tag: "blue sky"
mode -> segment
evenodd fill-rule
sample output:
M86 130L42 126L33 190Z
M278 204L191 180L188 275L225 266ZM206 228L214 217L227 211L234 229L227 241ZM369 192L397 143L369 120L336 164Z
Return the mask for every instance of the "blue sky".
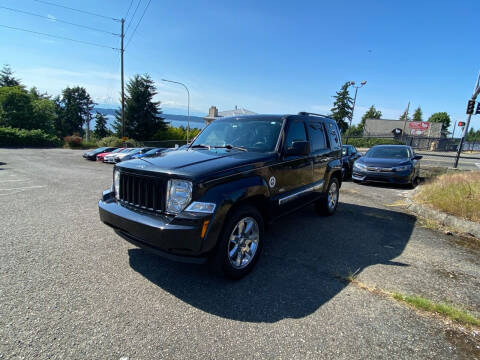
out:
M413 109L421 105L425 119L433 112L446 111L457 121L465 119L466 100L471 94L480 66L480 48L477 41L480 1L469 0L454 1L212 1L153 0L125 53L126 77L136 73L149 73L158 83L159 97L165 108L186 109L186 97L183 88L159 82L162 77L187 83L191 91L191 106L195 114L205 114L211 104L223 111L237 106L263 113L295 113L302 110L327 113L332 105L332 97L344 82L367 80L367 85L359 91L354 122L358 122L364 111L373 104L383 112L385 118L398 118L410 100ZM119 55L117 51L6 29L0 27L0 64L9 63L26 85L56 94L68 85L84 85L97 102L116 104L119 96ZM120 38L5 10L0 8L0 24L119 47ZM109 20L78 13L30 0L1 0L0 5L117 32L120 24ZM84 0L48 0L61 4L119 18L125 16L131 0L102 1ZM133 0L133 5L127 20L127 43L148 0L142 0L133 22L131 16L139 0ZM480 129L480 116L475 116L472 125Z

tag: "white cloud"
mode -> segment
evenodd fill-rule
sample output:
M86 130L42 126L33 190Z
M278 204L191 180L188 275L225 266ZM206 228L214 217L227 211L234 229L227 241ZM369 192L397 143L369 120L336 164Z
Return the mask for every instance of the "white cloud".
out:
M52 21L56 21L56 17L54 15L48 14L47 17Z

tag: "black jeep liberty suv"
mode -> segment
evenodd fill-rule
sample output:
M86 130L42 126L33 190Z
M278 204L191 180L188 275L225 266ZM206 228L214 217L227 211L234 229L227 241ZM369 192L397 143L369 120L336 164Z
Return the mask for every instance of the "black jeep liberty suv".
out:
M337 207L342 176L342 144L339 130L334 120L321 115L302 112L297 115L255 115L221 118L214 121L201 132L190 145L183 149L162 153L159 157L133 160L118 164L114 168L112 189L105 190L99 204L100 219L115 230L117 234L133 244L174 260L198 263L208 262L216 270L231 278L241 278L253 268L262 250L265 226L276 218L300 207L313 203L322 215L332 215Z

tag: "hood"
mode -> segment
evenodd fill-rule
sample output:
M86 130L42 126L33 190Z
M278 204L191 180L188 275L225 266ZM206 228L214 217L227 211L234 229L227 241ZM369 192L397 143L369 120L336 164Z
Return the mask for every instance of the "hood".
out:
M411 163L410 159L406 158L402 159L380 158L361 157L361 158L356 161L362 163L367 166L378 167L389 167L407 165Z
M159 156L151 158L143 158L131 160L118 166L121 168L128 168L133 170L151 172L165 173L170 175L175 174L183 177L194 178L203 178L219 176L234 168L238 171L244 170L239 168L245 165L246 170L256 167L264 166L265 163L274 159L276 155L269 153L246 152L233 150L219 149L205 150L207 149L188 149L160 153Z

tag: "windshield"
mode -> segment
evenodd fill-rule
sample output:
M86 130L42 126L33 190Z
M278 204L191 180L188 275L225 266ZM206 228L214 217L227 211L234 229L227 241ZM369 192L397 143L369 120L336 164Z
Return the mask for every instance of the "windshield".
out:
M123 151L125 149L121 148L119 148L114 150L113 149L112 153L118 153Z
M366 157L373 158L383 158L400 159L409 158L409 152L407 148L403 147L378 147L376 148L374 147L367 152Z
M145 155L152 155L156 153L156 152L162 150L159 148L155 148L150 150L146 152L145 151Z
M274 152L283 121L284 120L277 117L264 117L260 118L250 117L239 117L237 118L228 118L215 120L207 127L203 131L190 146L196 146L204 145L214 147L223 147L227 145L244 148L249 151L262 152Z

